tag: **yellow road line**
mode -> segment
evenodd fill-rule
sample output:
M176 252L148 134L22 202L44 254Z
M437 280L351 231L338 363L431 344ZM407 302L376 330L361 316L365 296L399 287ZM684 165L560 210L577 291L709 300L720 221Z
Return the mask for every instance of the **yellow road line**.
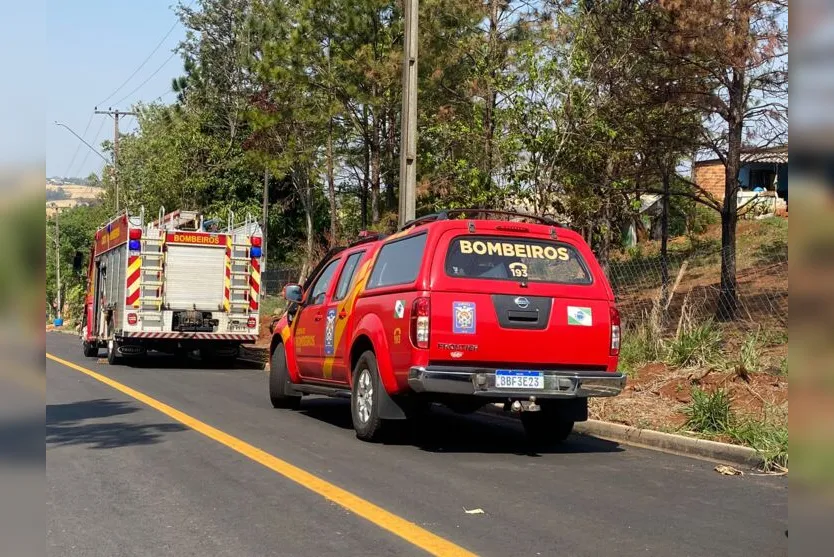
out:
M99 373L47 353L47 358L91 377L143 403L188 427L206 436L264 466L336 504L386 530L433 555L452 556L471 556L475 554L331 483L268 453L246 442L207 424L147 395Z

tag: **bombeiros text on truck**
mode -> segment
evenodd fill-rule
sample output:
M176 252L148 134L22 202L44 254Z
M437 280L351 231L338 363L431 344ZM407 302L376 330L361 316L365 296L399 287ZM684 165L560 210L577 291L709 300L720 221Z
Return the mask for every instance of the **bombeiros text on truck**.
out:
M503 403L505 410L519 412L527 434L538 440L564 441L576 422L587 420L589 397L615 396L623 390L627 378L617 370L620 342L620 318L612 290L600 265L582 236L547 218L497 210L450 210L417 219L390 236L367 236L348 246L331 250L312 272L304 285L286 285L284 295L290 303L287 313L275 325L272 341L269 392L273 406L297 408L303 395L314 394L349 397L356 436L364 440L378 440L387 421L416 417L435 402L459 412L472 412L489 403Z
M96 356L101 348L106 348L108 361L113 364L123 357L139 357L151 350L183 354L196 350L205 358L230 360L237 356L240 344L255 342L258 338L262 256L262 229L248 214L242 222L236 222L232 211L222 229L217 220L207 220L196 211L177 210L167 214L161 207L157 219L146 223L144 208L135 215L123 210L97 230L88 263L88 277L81 337L85 356Z

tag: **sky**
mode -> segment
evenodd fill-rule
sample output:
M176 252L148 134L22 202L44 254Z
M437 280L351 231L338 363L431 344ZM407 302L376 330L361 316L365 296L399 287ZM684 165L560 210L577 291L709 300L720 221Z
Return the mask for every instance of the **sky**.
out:
M55 125L55 121L61 121L101 152L101 142L106 139L112 140L114 131L113 119L106 115L93 115L94 108L129 110L133 104L140 101L149 102L162 96L163 103L175 100L170 88L172 78L182 75L182 61L178 54L170 58L173 50L186 35L173 10L177 0L46 0L46 71L43 81L45 85L46 121L46 176L86 177L92 172L99 173L105 162L63 127ZM136 128L135 117L120 118L120 129L126 133ZM161 41L161 46L151 54Z
M9 165L22 164L37 164L43 161L44 129L36 125L43 117L43 104L46 98L42 91L42 71L45 61L44 25L45 9L42 1L33 0L22 6L13 6L6 0L0 0L0 9L4 15L0 20L0 69L3 77L3 84L0 88L0 172Z

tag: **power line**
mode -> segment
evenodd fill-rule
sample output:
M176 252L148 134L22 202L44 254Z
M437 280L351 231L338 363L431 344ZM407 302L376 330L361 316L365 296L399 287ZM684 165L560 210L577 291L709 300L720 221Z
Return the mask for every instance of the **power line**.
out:
M104 125L105 121L106 120L102 119L101 124L98 129L96 133L94 141L91 143L95 144L97 143ZM78 174L84 166L89 156L90 152L88 149L81 163L78 168L74 174Z
M113 162L113 174L115 189L115 210L119 211L119 182L118 171L119 167L118 163L119 159L119 140L120 136L119 123L120 116L136 116L137 112L127 111L121 111L117 109L104 111L95 110L94 114L107 115L112 116L114 120Z
M164 68L177 53L175 50L159 67L132 91L126 95L121 99L114 104L119 105L121 104L139 90L146 84L160 71Z
M165 35L151 52L144 60L122 84L107 97L95 106L103 106L105 102L106 102L118 93L131 79L142 69L170 35L180 22L177 19ZM120 102L114 104L120 104Z
M65 171L64 177L69 177L69 172L73 165L75 161L82 145L83 144L79 143ZM88 121L81 136L83 140L86 135L95 114L91 113Z

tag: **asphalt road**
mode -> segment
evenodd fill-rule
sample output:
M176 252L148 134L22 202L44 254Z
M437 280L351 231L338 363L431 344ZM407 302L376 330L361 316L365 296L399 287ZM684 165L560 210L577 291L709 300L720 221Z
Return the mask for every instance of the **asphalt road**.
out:
M300 412L272 409L267 396L266 373L256 369L204 369L197 361L178 366L172 358L156 357L141 366L109 366L83 357L76 337L54 333L47 336L47 353L98 373L174 409L168 415L80 371L48 359L46 409L48 554L55 555L237 555L421 555L425 550L399 533L393 516L478 555L611 555L762 556L787 554L787 479L761 476L726 477L715 473L711 463L578 436L548 451L530 452L520 426L513 420L487 415L460 416L437 410L418 432L405 427L391 443L375 445L359 442L352 431L347 401L319 398L304 399ZM320 494L334 484L359 499L357 505L379 506L394 515L365 519ZM264 465L263 461L274 457L319 479L305 486ZM177 411L205 426L188 427L170 415ZM200 430L213 427L236 441L228 442ZM252 458L233 448L244 441L251 448Z

